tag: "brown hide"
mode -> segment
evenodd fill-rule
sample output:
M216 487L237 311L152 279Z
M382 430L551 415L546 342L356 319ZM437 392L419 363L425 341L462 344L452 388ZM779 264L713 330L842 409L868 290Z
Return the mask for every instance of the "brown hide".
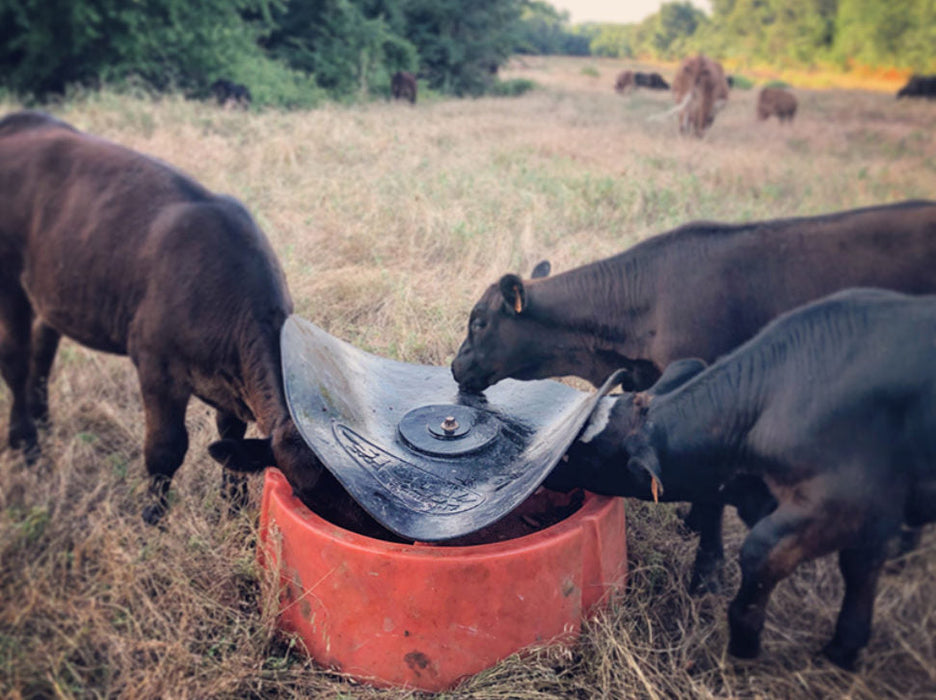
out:
M403 71L399 71L392 76L391 85L391 92L394 99L405 99L414 104L417 99L417 81L415 76L411 73Z
M184 419L188 399L194 394L215 408L221 437L241 441L248 421L256 420L263 435L272 436L272 455L300 493L313 489L321 466L298 436L284 401L279 356L279 330L293 307L281 268L267 240L242 205L230 197L216 195L163 162L74 129L39 112L13 114L0 121L0 368L13 396L9 429L11 446L37 451L36 421L47 417L46 381L61 334L97 350L128 355L138 371L146 425L144 456L155 500L143 516L153 523L163 514L169 481L184 458L188 442Z
M756 112L759 120L765 120L775 114L779 121L793 121L797 108L797 100L793 94L784 89L772 87L764 87L758 97Z
M696 136L701 136L712 124L717 113L728 100L729 86L721 64L702 54L695 57L684 59L671 86L675 102L679 107L679 125L681 133L691 133Z
M628 69L618 74L614 88L616 92L623 93L631 91L635 87L634 78L634 73Z

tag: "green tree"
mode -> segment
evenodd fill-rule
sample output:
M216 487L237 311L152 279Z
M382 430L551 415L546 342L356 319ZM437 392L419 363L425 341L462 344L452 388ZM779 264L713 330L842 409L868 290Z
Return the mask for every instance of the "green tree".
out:
M433 89L460 96L481 94L494 83L496 69L508 59L518 42L518 25L523 5L521 0L400 0L407 23L407 39L416 46L420 57L420 74L426 78Z
M516 41L514 50L519 53L545 55L589 55L589 39L585 31L577 31L570 26L569 13L565 11L561 12L547 2L539 0L529 0L524 3L516 32Z
M0 72L6 85L15 91L39 96L63 92L69 84L93 85L103 81L121 81L131 75L158 89L170 87L197 88L228 72L229 65L265 59L256 42L269 28L261 19L269 16L269 0L204 0L196 4L186 0L142 0L130 3L120 0L0 0ZM251 14L258 19L252 21L245 18Z
M706 21L705 14L688 2L670 2L662 5L659 11L655 16L655 26L652 33L652 44L655 55L666 58L680 56L686 52L686 44L688 39L693 36L699 26Z
M264 44L273 56L310 75L318 85L338 97L366 91L373 85L389 85L389 74L400 69L413 70L418 62L415 47L398 33L405 30L405 20L397 4L377 0L291 0L286 7L274 13L275 29Z

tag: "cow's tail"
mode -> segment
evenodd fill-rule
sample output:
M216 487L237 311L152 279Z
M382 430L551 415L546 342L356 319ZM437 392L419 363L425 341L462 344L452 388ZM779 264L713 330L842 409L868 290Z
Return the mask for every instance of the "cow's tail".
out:
M646 121L662 121L681 111L686 107L693 96L692 91L689 91L683 99L682 101L672 108L664 112L649 116Z

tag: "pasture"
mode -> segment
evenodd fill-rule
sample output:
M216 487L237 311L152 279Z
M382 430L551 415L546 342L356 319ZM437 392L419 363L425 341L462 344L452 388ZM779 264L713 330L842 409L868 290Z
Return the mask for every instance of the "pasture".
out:
M509 270L527 275L538 260L549 257L555 273L615 253L648 236L695 219L733 221L815 214L936 194L936 103L894 99L894 92L796 89L799 108L793 125L755 120L756 90L736 90L703 139L678 137L675 118L654 119L673 105L669 93L640 90L622 98L612 88L623 61L527 59L503 76L530 78L543 87L517 98L383 102L288 113L225 111L210 103L99 94L77 96L51 111L75 126L168 161L214 190L240 198L256 218L282 261L298 314L366 351L409 362L448 365L461 341L470 308L487 285ZM219 498L220 471L205 449L215 438L213 412L196 400L189 406L190 450L173 483L172 507L164 530L146 527L139 518L147 483L142 460L143 418L136 375L128 359L96 354L64 340L49 386L53 425L42 437L43 458L32 468L5 447L0 453L0 696L16 698L288 698L292 697L401 698L420 694L361 686L311 664L294 642L277 634L259 604L276 593L254 560L256 506L231 518ZM922 547L893 565L879 588L873 633L857 674L846 673L819 658L818 650L830 635L843 589L834 557L803 565L771 598L760 659L742 662L727 655L726 607L739 581L735 555L746 530L731 512L726 518L726 590L693 598L684 593L696 541L681 528L677 507L628 501L630 580L572 649L549 646L504 662L445 695L451 698L921 698L936 695L936 535L927 530ZM0 430L5 444L10 395L0 388ZM0 100L0 115L20 107ZM250 482L255 506L261 481Z

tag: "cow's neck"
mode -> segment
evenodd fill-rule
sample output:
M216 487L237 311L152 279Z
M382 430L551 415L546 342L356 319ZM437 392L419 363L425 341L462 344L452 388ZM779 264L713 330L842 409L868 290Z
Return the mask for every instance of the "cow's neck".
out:
M647 365L644 369L652 367L653 314L652 291L646 281L648 276L627 260L619 257L597 262L557 276L540 280L529 288L531 304L547 325L556 331L557 341L563 344L567 355L575 358L579 368L576 373L598 385L616 369ZM648 379L655 379L653 370Z
M648 419L665 435L666 449L671 470L677 474L691 479L697 478L699 468L710 471L706 478L719 483L731 476L747 460L747 437L762 412L765 395L766 378L751 369L753 357L747 356L733 362L720 363L673 392L652 398Z
M270 435L277 424L289 418L289 413L284 391L279 343L279 329L274 332L260 332L249 334L241 346L241 369L243 380L244 402L250 407L261 433L266 436Z

